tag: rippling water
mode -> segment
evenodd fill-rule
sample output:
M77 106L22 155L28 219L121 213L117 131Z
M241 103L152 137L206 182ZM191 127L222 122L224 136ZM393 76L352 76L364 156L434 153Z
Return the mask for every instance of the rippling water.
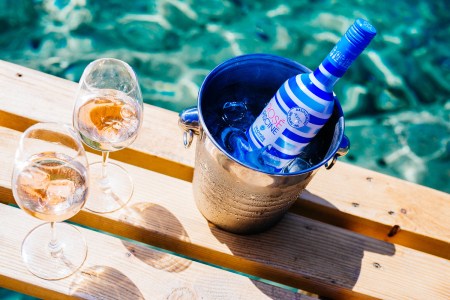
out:
M399 1L355 0L339 1L273 0L261 1L239 0L170 0L150 1L146 0L126 1L119 0L101 1L75 0L0 1L0 58L72 80L77 81L88 62L100 57L115 57L129 62L138 74L146 102L177 111L195 104L199 86L209 71L224 60L240 54L259 52L273 53L293 59L311 68L316 67L355 18L362 17L371 21L380 32L364 54L357 60L337 86L335 91L341 101L346 117L346 132L352 143L352 148L345 160L358 165L445 191L450 193L450 24L450 1Z

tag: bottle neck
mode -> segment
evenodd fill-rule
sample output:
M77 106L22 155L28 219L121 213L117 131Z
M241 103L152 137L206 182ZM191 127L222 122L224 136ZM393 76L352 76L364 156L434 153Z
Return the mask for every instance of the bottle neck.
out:
M337 81L342 77L353 62L361 53L363 49L358 48L351 44L344 35L319 66L314 72L310 74L311 81L315 83L317 86L326 91L331 92Z

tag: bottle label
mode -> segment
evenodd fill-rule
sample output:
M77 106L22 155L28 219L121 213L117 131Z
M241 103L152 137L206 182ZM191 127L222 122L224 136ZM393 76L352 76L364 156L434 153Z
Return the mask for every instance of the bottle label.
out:
M328 119L332 112L333 106L332 93L321 93L328 99L322 99L309 90L303 83L307 79L301 79L301 74L285 82L266 106L261 113L250 127L247 133L251 147L257 149L273 144L275 148L284 153L290 155L297 153L307 144ZM280 137L283 141L283 144L277 144Z
M295 107L290 109L287 116L287 120L289 125L296 129L300 129L308 124L309 120L309 113L303 108L299 107Z
M249 132L252 143L259 148L263 147L264 145L272 142L276 137L280 135L282 131L286 126L286 115L275 102L274 97L268 104L264 109L260 115L250 128Z

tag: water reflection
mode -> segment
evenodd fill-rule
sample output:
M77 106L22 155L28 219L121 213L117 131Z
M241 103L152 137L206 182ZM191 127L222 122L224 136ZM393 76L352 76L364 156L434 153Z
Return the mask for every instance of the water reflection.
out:
M207 73L224 60L238 55L252 53L269 53L291 58L310 68L316 67L356 17L363 16L373 22L379 33L365 54L357 60L334 90L341 102L347 120L354 120L347 132L353 145L351 155L344 159L358 165L446 191L450 191L448 183L450 162L448 147L449 126L450 58L448 50L449 36L448 30L450 5L448 0L414 1L401 0L382 3L376 0L314 1L288 1L284 0L258 1L215 0L169 1L106 1L46 0L34 1L2 1L0 16L0 55L3 59L78 82L83 70L90 61L100 57L114 57L128 62L138 73L146 102L177 111L196 104L198 89ZM427 115L433 117L432 127L442 127L434 134L437 141L442 141L444 154L428 159L415 154L414 148L431 153L442 147L424 142L417 133L428 129ZM388 159L405 145L385 140L385 136L398 140L405 134L413 137L407 144L413 151L384 166L374 162ZM402 124L415 123L419 128L415 129L393 127L390 118Z
M187 287L181 287L173 290L165 299L168 300L189 300L202 299L204 298L199 298L195 290L192 289Z
M123 241L123 245L127 248L130 253L151 267L169 272L173 272L177 273L185 270L191 265L192 261L167 253L153 249L141 247L129 242Z
M180 221L168 210L162 206L157 204L145 202L141 202L125 208L122 213L121 218L137 227L145 228L145 234L151 234L160 235L160 233L165 233L164 236L159 236L150 240L147 236L139 237L139 240L144 241L148 240L152 244L166 249L170 249L171 241L174 239L189 242L190 238ZM192 262L183 258L179 257L163 252L138 246L129 242L123 241L124 246L136 257L147 264L155 268L169 272L180 272L188 268Z
M72 283L70 290L70 295L81 298L86 299L145 299L141 292L137 287L125 274L114 268L106 266L94 266L85 268L78 272Z
M162 206L157 204L146 202L140 202L122 209L120 218L125 221L139 227L144 228L148 231L153 232L156 234L160 232L167 232L167 235L174 237L180 240L189 242L190 240L188 234L181 223L169 210Z

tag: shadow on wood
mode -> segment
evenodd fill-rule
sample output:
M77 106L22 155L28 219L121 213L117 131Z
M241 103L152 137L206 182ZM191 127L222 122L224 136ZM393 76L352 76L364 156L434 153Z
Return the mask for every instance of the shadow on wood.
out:
M393 256L395 252L395 246L390 243L368 237L314 220L309 219L289 212L279 223L267 231L262 233L251 235L240 235L232 234L234 239L230 239L230 234L211 224L210 229L217 239L227 245L233 255L244 258L251 263L253 262L259 265L273 265L276 271L268 269L266 275L264 270L259 270L263 278L285 283L293 287L312 292L328 297L349 299L364 296L353 289L359 278L363 258L366 252L374 252L382 255ZM381 267L374 262L374 268ZM293 228L287 231L286 228Z
M130 242L123 241L124 246L127 248L130 253L148 265L154 268L168 272L173 272L178 273L183 271L187 269L192 263L192 261L170 254L157 250L148 248L140 247Z
M138 227L141 227L152 230L156 232L170 232L179 239L189 242L190 240L188 235L182 224L180 222L171 212L162 206L153 203L141 202L125 208L122 211L122 217L127 219L125 220L131 223ZM130 252L139 259L152 267L169 272L180 272L188 268L192 262L183 258L172 255L164 252L146 248L138 247L132 243L124 241L123 243Z
M135 284L124 274L115 268L104 266L91 266L93 267L84 268L79 272L78 272L71 285L70 290L70 294L76 297L86 299L90 299L94 298L99 299L106 299L112 296L116 299L145 299L144 297Z

